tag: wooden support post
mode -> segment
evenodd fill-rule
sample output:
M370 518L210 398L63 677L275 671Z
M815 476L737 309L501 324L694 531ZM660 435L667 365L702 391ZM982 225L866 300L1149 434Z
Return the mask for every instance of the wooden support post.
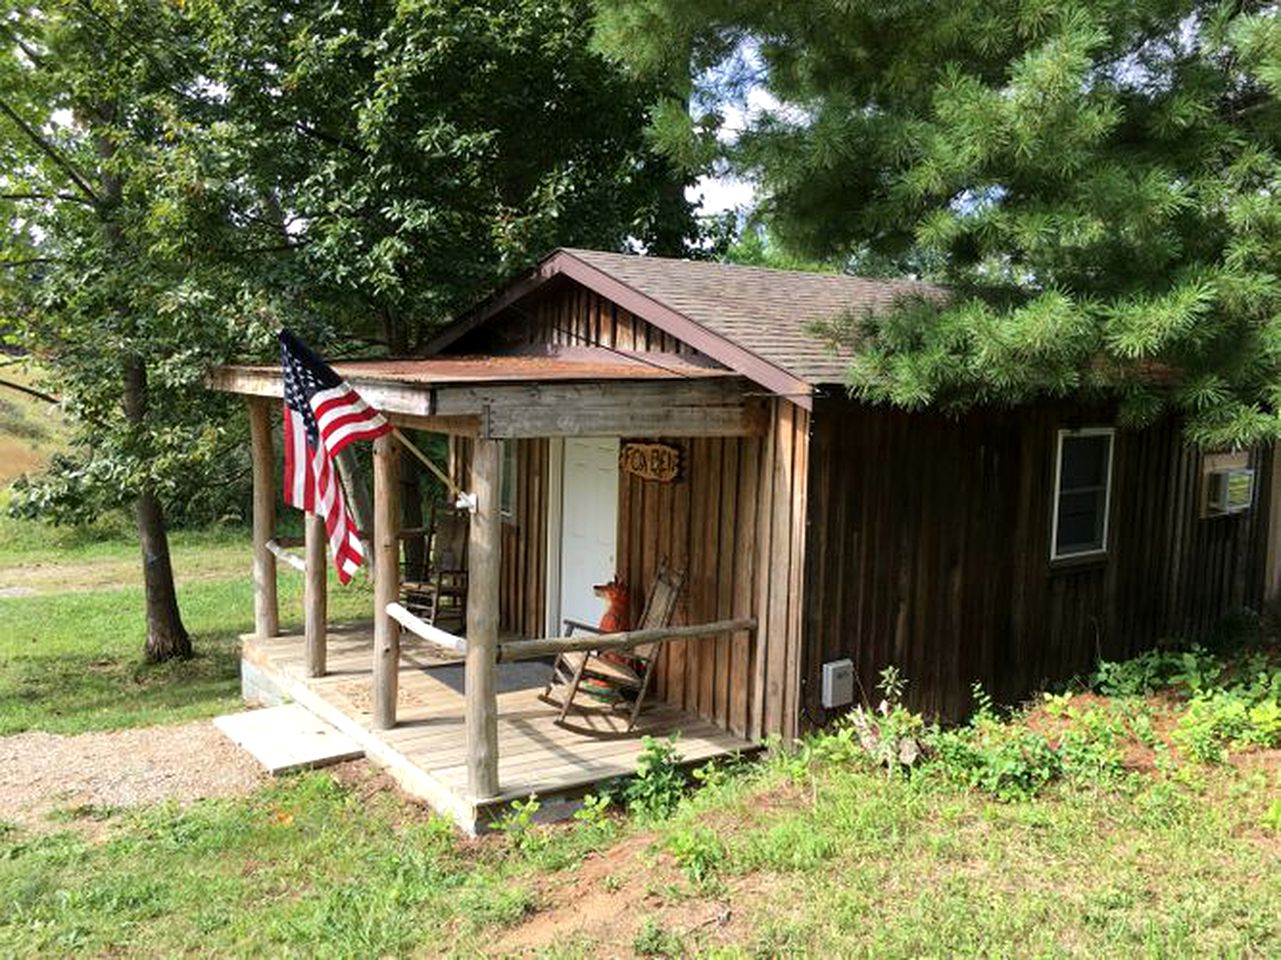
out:
M471 493L476 497L477 507L470 522L465 681L465 715L468 785L472 799L483 799L498 794L497 695L496 672L499 609L500 555L499 479L501 466L500 443L492 439L476 438L472 461Z
M322 677L326 674L327 637L327 536L324 517L314 513L307 513L304 522L305 583L304 588L304 640L306 671L308 677Z
M385 435L375 440L373 457L374 487L374 548L375 552L374 603L373 724L375 729L389 729L395 726L398 682L400 625L388 614L388 605L398 602L400 573L399 554L400 492L399 479L399 446L393 435Z
M276 559L267 545L275 535L275 470L270 418L271 403L260 399L248 399L247 406L250 426L253 485L253 573L255 633L260 639L279 635L279 617L277 591Z

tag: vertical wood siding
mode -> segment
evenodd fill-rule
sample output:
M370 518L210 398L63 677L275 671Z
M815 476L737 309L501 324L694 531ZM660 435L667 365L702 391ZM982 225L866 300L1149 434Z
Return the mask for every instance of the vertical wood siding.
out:
M682 448L683 467L679 482L661 483L624 475L620 478L619 567L633 589L633 618L638 617L655 570L663 559L686 574L686 587L676 616L679 624L754 615L760 623L757 632L666 643L656 671L656 696L741 735L759 738L771 733L792 737L796 732L805 525L806 489L803 480L808 447L808 414L783 399L772 402L772 428L764 438L668 438L663 441Z
M516 470L517 490L514 517L502 520L501 531L500 589L500 632L527 637L544 636L546 609L547 494L550 442L542 438L510 441L516 443ZM449 467L451 479L467 490L472 444L471 438L451 437L449 444Z
M807 560L802 703L811 722L824 720L818 694L823 661L851 656L865 695L872 698L879 671L893 663L907 676L913 706L952 719L969 711L971 682L980 681L998 700L1015 701L1050 681L1089 669L1098 658L1125 658L1165 637L1202 635L1230 610L1261 604L1269 498L1261 491L1254 509L1237 517L1198 518L1201 454L1183 445L1176 422L1116 434L1109 551L1105 558L1053 564L1049 560L1057 430L1112 422L1111 413L1061 404L971 413L957 419L865 407L830 399L816 406L812 450L810 540ZM1272 455L1261 452L1253 458L1264 478Z
M450 348L450 353L500 352L534 344L569 346L597 346L632 352L672 353L692 357L702 356L697 350L636 316L613 302L577 284L567 282L550 286L535 298L519 307L513 307L484 327L471 332Z
M546 601L547 509L547 484L549 460L549 441L542 438L516 441L516 465L517 491L514 516L502 523L502 547L500 593L500 629L527 637L539 637L545 633Z
M677 624L754 616L760 621L757 633L675 642L664 646L655 678L655 696L743 736L795 735L798 727L808 451L810 415L787 400L775 399L769 404L769 436L756 438L658 438L682 448L683 468L679 482L667 484L621 475L617 565L632 589L633 619L638 618L653 576L662 558L686 574L686 587L676 615ZM501 352L535 344L604 346L616 350L700 355L694 349L578 284L564 283L470 334L450 348L452 353ZM537 637L544 632L546 577L548 443L522 440L518 470L520 490L516 523L504 527L501 629ZM459 470L466 468L468 441L456 441L450 448Z

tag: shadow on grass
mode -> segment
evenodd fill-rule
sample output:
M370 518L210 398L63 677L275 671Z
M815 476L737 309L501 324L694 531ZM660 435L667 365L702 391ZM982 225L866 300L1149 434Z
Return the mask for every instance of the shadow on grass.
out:
M81 653L35 656L16 656L6 661L0 674L0 736L37 728L52 733L72 733L186 721L237 708L239 701L239 644L234 633L195 636L196 655L190 660L147 665L141 658L88 657Z

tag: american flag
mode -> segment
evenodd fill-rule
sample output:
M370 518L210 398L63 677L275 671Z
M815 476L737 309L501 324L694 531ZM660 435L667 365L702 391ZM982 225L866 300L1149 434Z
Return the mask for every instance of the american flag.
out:
M392 431L391 425L376 411L369 407L356 391L320 358L287 329L280 332L284 408L284 499L287 504L323 516L339 582L346 584L365 557L354 521L348 513L334 459L349 443L376 438Z

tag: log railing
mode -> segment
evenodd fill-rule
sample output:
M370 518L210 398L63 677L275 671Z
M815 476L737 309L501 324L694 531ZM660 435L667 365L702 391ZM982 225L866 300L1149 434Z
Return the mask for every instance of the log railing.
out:
M627 631L608 634L506 641L498 644L498 663L532 659L568 652L607 650L624 650L647 644L756 629L757 621L751 618L741 618L698 624Z
M296 553L290 551L285 547L301 545L296 541L283 541L279 539L268 539L265 545L267 550L282 562L296 571L302 573L306 573L306 564L304 558Z
M451 634L423 620L398 603L391 603L386 606L386 613L404 628L421 638L435 644L465 655L467 651L467 644L465 638Z

